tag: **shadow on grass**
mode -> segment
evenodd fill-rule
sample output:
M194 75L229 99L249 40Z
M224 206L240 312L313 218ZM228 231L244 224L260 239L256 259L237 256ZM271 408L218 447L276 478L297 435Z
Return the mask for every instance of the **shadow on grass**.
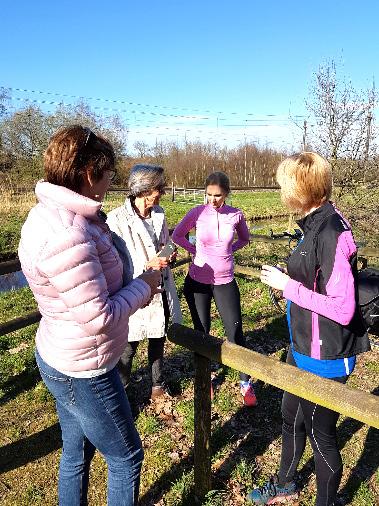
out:
M368 431L365 443L364 448L346 483L340 493L341 497L345 500L345 504L350 504L353 498L363 482L370 480L379 467L379 431L371 426ZM343 436L343 442L341 447L345 445L348 440L364 425L354 419L347 419L338 427L338 436ZM379 395L379 386L370 393L375 395Z
M289 342L288 328L285 315L277 315L275 318L271 319L263 328L251 330L246 332L245 335L247 347L252 350L265 355L272 354L280 350L287 350ZM252 323L258 321L252 319Z
M257 382L256 391L259 403L255 409L241 408L226 422L218 427L213 431L211 439L212 455L221 452L220 464L214 472L212 479L214 488L225 489L225 484L240 460L244 459L252 464L257 456L263 455L272 442L276 440L281 434L282 419L281 414L281 405L282 391L270 385ZM371 427L368 433L364 450L351 473L348 480L340 494L348 500L343 504L349 504L355 495L362 482L371 478L379 466L379 432ZM249 332L249 348L262 353L272 353L281 349L287 344L285 318L277 318L263 329ZM193 464L193 455L192 451L187 457L171 467L144 495L141 499L141 505L147 506L162 499L172 488L172 483L178 479L183 473L190 471ZM338 436L340 447L344 446L364 424L352 419L346 419L338 428ZM313 457L304 464L299 473L299 480L302 486L306 485L313 470ZM187 506L198 503L193 486L187 488L180 502L174 503L180 506ZM233 441L238 444L224 460L221 455L223 448ZM224 367L219 375L217 382L222 382L227 374ZM283 350L281 360L285 360L287 353ZM371 393L378 394L378 389ZM251 469L252 475L255 469ZM273 339L273 335L278 339Z
M218 426L213 432L211 438L212 456L222 451L230 442L236 442L237 446L222 462L213 475L213 485L221 489L225 487L225 482L240 459L244 458L251 462L258 455L262 455L270 445L281 433L281 403L282 391L267 384L259 382L255 385L259 404L256 408L239 408L228 421ZM141 506L149 506L161 500L172 488L173 483L185 473L189 473L193 465L193 449L189 454L179 462L175 464L157 480L154 484L140 499ZM250 332L248 347L266 353L272 353L273 349L281 349L285 343L280 339L272 339L272 335L277 335L278 323L276 319L273 324L268 324L264 330ZM186 361L186 378L193 378L193 366L192 353L184 352L166 358L166 368L170 369L179 356ZM188 506L199 503L194 486L186 488L180 502L174 503L178 506ZM222 367L216 379L217 385L223 382L227 374L227 367ZM278 326L285 325L285 320L281 318ZM217 403L217 392L214 403Z
M34 362L34 367L31 367L19 374L12 377L1 385L2 390L4 391L4 395L0 398L0 406L11 400L15 398L20 394L35 387L41 379L38 369Z
M60 425L57 423L32 435L15 442L11 443L0 448L0 468L2 472L7 472L22 466L45 456L56 450L62 446Z
M169 355L165 355L163 365L163 379L169 391L174 397L182 394L185 388L185 382L191 380L194 376L193 353L183 348L183 349ZM131 373L131 382L127 389L127 394L131 407L133 415L136 418L143 409L150 403L151 385L151 368L148 365L139 367Z
M229 456L225 459L212 476L213 488L225 489L225 482L240 459L245 458L251 462L258 455L263 454L268 447L281 433L281 422L280 405L281 391L269 385L265 385L257 389L257 395L264 401L255 408L241 408L226 422L215 429L212 434L211 439L212 456L219 452L231 442L236 441L241 441ZM192 470L194 462L193 449L187 456L164 473L160 477L154 484L140 499L141 506L149 506L158 502L171 490L172 486L184 473L188 473ZM202 504L196 496L196 491L193 485L185 490L182 498L175 503L178 506L191 506L195 504Z

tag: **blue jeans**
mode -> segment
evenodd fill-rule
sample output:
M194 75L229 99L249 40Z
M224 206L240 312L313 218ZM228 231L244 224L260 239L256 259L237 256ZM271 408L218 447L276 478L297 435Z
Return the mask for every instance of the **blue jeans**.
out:
M56 400L56 404L62 432L63 448L60 464L58 493L60 506L86 506L90 463L97 447L105 458L108 468L108 506L136 506L138 501L140 474L143 458L143 451L140 438L134 424L128 400L116 368L100 376L92 378L77 378L66 376L45 363L36 349L36 359L43 381Z

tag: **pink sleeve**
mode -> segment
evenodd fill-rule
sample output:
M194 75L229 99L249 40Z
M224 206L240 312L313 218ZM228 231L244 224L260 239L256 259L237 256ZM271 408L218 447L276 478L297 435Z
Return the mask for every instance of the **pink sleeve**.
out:
M328 318L342 325L346 325L350 323L355 311L355 284L350 262L351 255L355 253L356 249L351 232L347 231L340 234L336 248L333 269L326 285L326 295L317 293L307 288L299 282L292 279L289 280L283 293L284 297L301 307Z
M190 253L195 255L196 249L195 245L191 244L185 236L192 229L196 226L196 222L198 217L198 208L195 207L188 212L177 226L176 226L172 235L172 240L178 245L182 247Z
M238 213L238 221L236 225L236 230L238 238L237 241L232 244L232 251L234 252L243 247L249 243L250 236L249 232L244 216L242 212Z
M151 293L149 285L142 280L137 278L111 296L108 291L107 283L99 257L96 245L88 233L80 229L70 228L51 239L45 255L39 262L38 267L49 280L51 284L56 290L58 296L64 303L75 321L93 335L100 334L119 327L123 328L127 323L130 316L147 302Z

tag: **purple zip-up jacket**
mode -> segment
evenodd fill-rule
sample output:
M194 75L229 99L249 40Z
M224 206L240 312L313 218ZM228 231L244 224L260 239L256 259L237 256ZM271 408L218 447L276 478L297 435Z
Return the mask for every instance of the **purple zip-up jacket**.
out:
M190 210L176 227L172 236L173 241L193 255L193 260L189 269L189 274L191 278L201 283L219 285L231 282L234 277L234 268L233 253L249 243L249 232L242 211L225 204L216 209L209 205L201 205ZM190 243L185 236L192 228L196 228L196 246ZM237 233L237 240L233 241L235 233Z

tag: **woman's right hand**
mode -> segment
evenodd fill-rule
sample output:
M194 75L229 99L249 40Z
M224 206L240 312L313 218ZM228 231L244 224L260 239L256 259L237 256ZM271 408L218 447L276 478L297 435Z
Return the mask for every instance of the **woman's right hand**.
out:
M160 270L149 269L137 277L144 281L150 286L151 290L151 294L149 299L146 304L141 307L144 308L150 304L157 293L162 293L163 289L159 288L161 281L161 274Z
M162 291L162 290L159 286L161 282L161 272L158 270L149 269L137 277L141 279L144 281L150 286L151 292L151 299L155 294L163 292Z
M285 288L290 278L287 274L284 273L280 267L271 266L267 265L263 265L261 270L260 277L260 281L278 290L284 291Z

